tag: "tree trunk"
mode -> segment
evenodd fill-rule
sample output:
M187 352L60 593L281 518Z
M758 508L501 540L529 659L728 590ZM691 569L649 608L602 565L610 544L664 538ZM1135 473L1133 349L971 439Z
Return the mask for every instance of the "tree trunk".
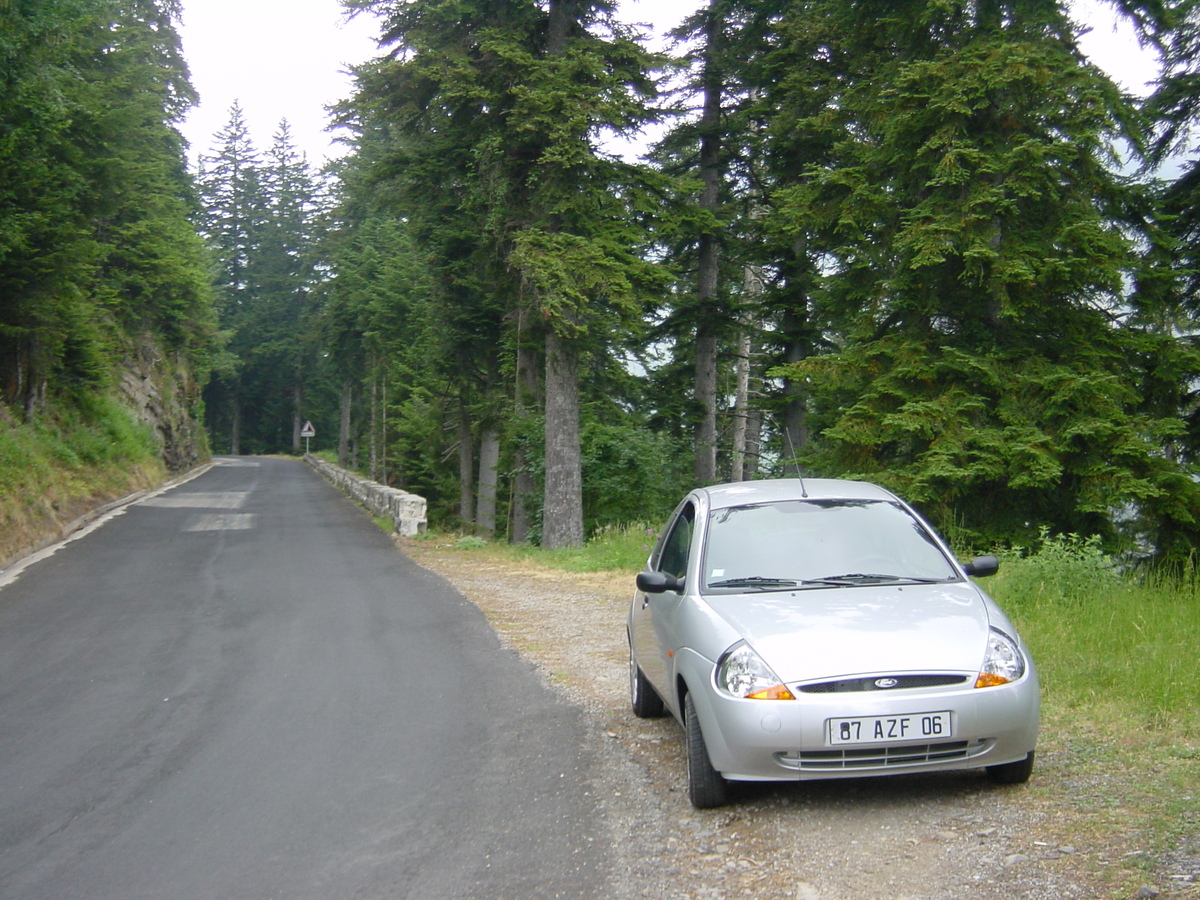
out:
M33 336L27 343L22 374L18 378L19 391L22 401L24 419L26 423L33 423L39 416L45 405L47 382L42 339Z
M236 379L234 383L231 401L230 454L236 456L241 454L240 446L241 426L241 400L240 379Z
M378 462L376 433L377 421L377 379L373 362L371 368L370 397L370 413L368 443L369 453L369 460L368 477L372 480L377 480Z
M535 363L535 352L525 334L525 310L518 311L516 350L516 376L514 406L515 417L520 421L529 415L529 410L537 408L540 394L537 367ZM513 463L515 471L512 484L510 540L515 543L523 543L529 540L530 516L529 505L536 496L536 480L529 469L526 449L522 440L516 444Z
M571 24L578 19L578 12L579 0L550 0L547 30L547 51L550 56L562 54L566 49Z
M351 435L351 417L353 390L353 382L348 376L343 378L341 397L338 448L338 465L344 469L348 467Z
M801 385L792 379L786 379L783 390L785 404L783 412L783 443L784 475L795 476L802 474L796 456L807 443L808 434L807 423L807 397ZM793 312L789 311L783 318L783 332L787 339L785 361L789 364L798 362L807 357L809 344L803 324Z
M764 289L761 269L753 266L746 266L743 275L744 294L746 298L742 313L743 325L739 336L737 357L735 363L735 411L730 481L750 480L746 459L750 440L751 411L749 397L751 362L751 331L756 329L758 318L758 309ZM757 445L757 435L753 440Z
M800 450L807 442L807 403L794 383L788 381L784 388L786 403L784 410L784 445L783 454L785 459L784 470L785 475L794 476L801 474L800 467L796 457ZM803 357L794 355L789 347L788 362L795 362Z
M753 480L758 476L761 458L762 411L757 409L750 411L747 420L746 458L743 475L745 480Z
M545 336L545 466L542 523L542 546L549 548L576 547L583 545L582 494L579 391L579 347L577 341L559 336L551 322ZM550 0L546 51L550 57L567 53L570 29L579 18L581 3L576 0Z
M514 465L518 467L512 482L510 541L514 543L526 543L529 539L530 520L529 501L536 489L536 484L532 474L525 469L528 461L524 447L517 447L514 456Z
M546 334L545 415L545 474L542 546L549 548L576 547L583 545L582 488L578 382L579 374L578 347L572 340L561 338L551 327Z
M694 389L699 415L694 434L694 478L699 485L716 482L717 405L716 401L718 318L717 298L719 273L719 235L714 231L704 231L699 236L697 267L697 300L699 320L697 327ZM700 209L716 215L720 205L721 171L721 109L723 85L718 61L722 30L722 23L718 8L719 0L710 0L706 23L703 71L703 108L700 123L700 166L701 192L699 203Z
M459 478L460 486L459 515L464 523L471 523L474 518L474 494L473 489L474 461L472 425L465 389L460 392L459 403L458 437L459 447Z
M735 364L736 386L731 461L730 481L736 482L744 480L744 465L746 449L746 439L749 410L749 373L750 339L749 330L743 330L739 337L737 357Z
M475 521L480 531L492 536L496 529L496 505L498 481L498 469L500 450L499 432L495 426L488 426L483 429L480 440L478 484Z
M387 452L388 399L386 366L380 374L380 407L379 440L380 449L378 482L387 486L388 482Z
M717 337L702 323L697 329L694 387L695 399L700 409L700 415L694 431L694 479L699 486L716 482L716 446L717 442L716 411Z
M302 412L303 394L298 372L297 379L293 386L292 439L292 450L294 454L300 455L302 444L301 432L303 428Z

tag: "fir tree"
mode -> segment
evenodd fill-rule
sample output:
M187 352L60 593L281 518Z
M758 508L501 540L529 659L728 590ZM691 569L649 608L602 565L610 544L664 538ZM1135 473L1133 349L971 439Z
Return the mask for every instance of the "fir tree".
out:
M792 102L798 87L823 91L823 107L796 125L829 146L829 160L774 192L778 222L819 254L825 272L818 307L839 336L837 350L785 371L812 379L819 390L823 432L806 457L819 472L868 478L892 485L936 516L986 541L1031 539L1040 523L1058 531L1116 536L1119 522L1133 512L1162 552L1176 551L1157 537L1193 522L1200 499L1187 471L1162 452L1180 428L1175 417L1144 409L1138 387L1176 351L1138 307L1142 297L1126 289L1147 274L1135 241L1137 193L1115 173L1112 142L1121 136L1137 148L1142 142L1136 111L1104 75L1082 59L1062 3L911 3L817 2L792 4L782 26L776 68L793 61L797 76L779 89L778 106Z
M600 154L594 143L601 130L631 128L645 116L642 93L650 90L645 54L600 3L552 2L546 10L527 2L469 4L451 9L429 2L398 7L362 0L351 6L385 13L384 39L398 43L403 52L362 72L358 108L363 129L392 132L392 153L381 158L377 171L395 176L398 206L411 216L417 241L437 251L435 269L452 334L461 349L448 357L460 373L478 372L477 379L459 382L461 410L483 409L467 388L495 391L497 367L479 351L499 346L498 335L508 336L523 388L516 392L525 401L540 390L528 377L532 353L543 352L545 478L542 508L542 541L553 547L583 541L578 379L585 357L611 349L613 323L637 317L638 280L651 270L636 254L638 219L630 215L637 172ZM485 413L477 433L490 431ZM469 479L465 452L461 480ZM477 429L463 427L461 442Z

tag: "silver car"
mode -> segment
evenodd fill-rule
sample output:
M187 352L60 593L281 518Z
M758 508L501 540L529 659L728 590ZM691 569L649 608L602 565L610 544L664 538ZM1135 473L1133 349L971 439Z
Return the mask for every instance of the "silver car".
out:
M701 809L725 804L729 781L803 780L981 768L997 783L1024 783L1032 772L1039 721L1039 687L1033 661L1007 616L967 577L994 574L999 562L987 555L960 566L934 531L901 499L876 485L843 480L788 479L734 483L693 490L675 509L637 582L628 618L630 690L634 714L645 718L671 712L685 728L690 802Z

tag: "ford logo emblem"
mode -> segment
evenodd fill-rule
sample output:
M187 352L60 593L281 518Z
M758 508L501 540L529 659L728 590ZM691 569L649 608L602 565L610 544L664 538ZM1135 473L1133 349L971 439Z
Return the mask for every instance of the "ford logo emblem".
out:
M888 677L876 679L874 682L875 687L882 689L888 689L896 687L899 683L897 679Z

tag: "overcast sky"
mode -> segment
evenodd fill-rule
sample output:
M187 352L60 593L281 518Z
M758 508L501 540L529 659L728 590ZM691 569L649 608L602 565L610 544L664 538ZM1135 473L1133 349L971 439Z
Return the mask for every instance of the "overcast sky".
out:
M375 57L376 19L367 16L346 22L337 0L185 0L181 35L194 86L201 95L200 105L190 113L182 129L191 146L190 158L213 149L213 136L227 124L232 103L240 102L256 147L263 151L270 146L282 118L288 120L296 146L317 166L338 152L327 130L326 108L350 94L347 66ZM1154 59L1141 52L1127 30L1113 32L1114 16L1100 0L1077 0L1080 18L1094 27L1084 41L1084 50L1129 89L1141 93L1156 74ZM652 24L657 32L667 31L701 5L702 0L625 0L624 20Z

